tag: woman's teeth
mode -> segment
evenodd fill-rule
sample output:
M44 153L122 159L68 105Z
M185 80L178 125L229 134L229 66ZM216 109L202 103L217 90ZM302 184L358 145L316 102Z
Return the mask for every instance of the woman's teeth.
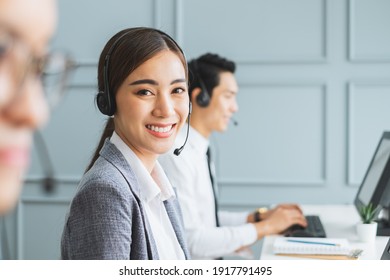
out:
M172 125L171 125L164 127L160 127L152 125L147 125L147 128L151 130L156 132L163 133L170 131L172 129Z

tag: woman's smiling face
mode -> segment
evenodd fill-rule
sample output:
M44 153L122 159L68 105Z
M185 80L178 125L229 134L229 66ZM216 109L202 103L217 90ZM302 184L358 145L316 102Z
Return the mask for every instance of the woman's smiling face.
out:
M154 163L158 155L162 154L170 150L178 133L185 122L189 112L189 103L188 88L185 69L183 64L179 57L173 52L169 50L165 50L158 53L135 69L125 80L119 88L115 98L116 102L117 110L114 116L115 124L115 131L121 138L143 162L147 167Z

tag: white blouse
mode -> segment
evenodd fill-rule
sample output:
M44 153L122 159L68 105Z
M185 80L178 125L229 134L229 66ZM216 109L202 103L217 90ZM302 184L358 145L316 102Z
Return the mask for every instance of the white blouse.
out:
M166 175L157 161L150 175L143 163L115 132L114 132L110 140L118 149L123 155L133 170L140 185L141 199L144 203L145 213L150 225L157 248L160 260L166 260L185 259L184 253L178 241L175 233L165 208L163 202L175 196L174 191Z

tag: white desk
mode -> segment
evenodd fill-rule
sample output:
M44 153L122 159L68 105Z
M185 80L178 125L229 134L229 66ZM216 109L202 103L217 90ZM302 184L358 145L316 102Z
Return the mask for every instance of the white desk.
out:
M301 205L305 215L318 215L323 223L328 238L346 238L353 247L365 250L359 259L368 260L376 260L380 259L389 237L377 237L375 243L365 243L359 242L356 230L356 225L359 220L358 214L354 205ZM294 257L287 257L274 255L272 248L274 240L278 235L273 235L264 238L264 240L260 256L260 259L269 260L285 260L289 259L294 260L301 259Z

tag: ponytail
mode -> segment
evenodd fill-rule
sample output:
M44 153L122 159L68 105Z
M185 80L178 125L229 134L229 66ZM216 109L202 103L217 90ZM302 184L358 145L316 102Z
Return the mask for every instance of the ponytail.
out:
M106 139L106 138L111 137L115 129L114 119L109 117L104 128L101 138L97 147L91 160L91 161L85 171L85 173L91 169L95 162L98 158L99 157L99 153L103 146Z

